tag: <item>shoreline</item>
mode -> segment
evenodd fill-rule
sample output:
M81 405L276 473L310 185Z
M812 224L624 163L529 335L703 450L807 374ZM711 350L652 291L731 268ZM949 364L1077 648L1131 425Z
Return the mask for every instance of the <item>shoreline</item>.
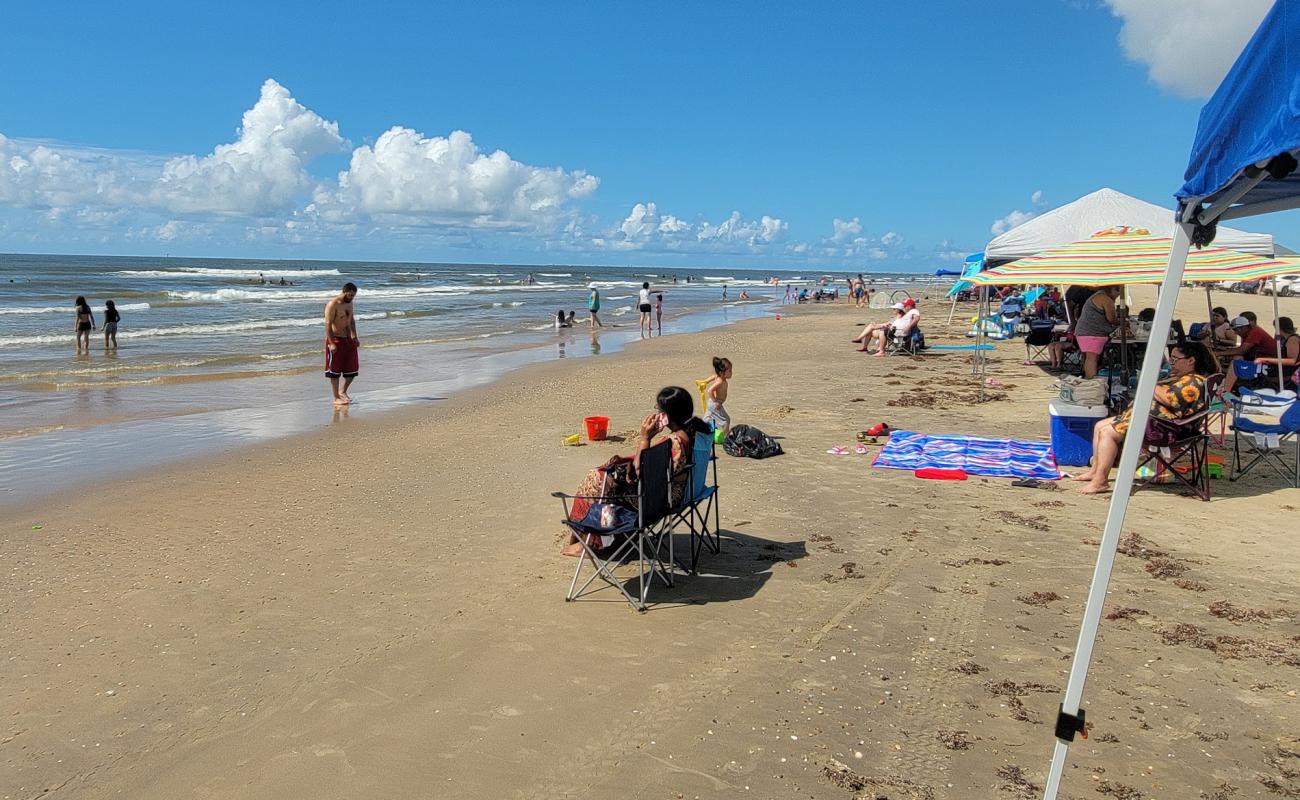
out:
M446 396L485 386L524 366L617 353L644 338L624 322L591 332L586 327L520 336L527 344L516 349L502 349L503 337L491 342L477 337L459 342L371 349L364 365L355 407L335 408L328 403L327 385L319 377L320 368L306 368L273 375L190 381L185 386L167 385L164 391L179 392L182 387L239 399L237 406L211 409L188 407L184 395L154 399L156 412L130 418L106 408L105 415L81 424L53 423L29 431L11 431L0 435L0 507L33 501L75 488L279 439L319 431L359 414L388 414L396 410L446 400ZM770 314L779 304L756 300L679 314L665 320L669 337L715 329ZM112 453L112 478L79 477L79 458L86 453ZM399 374L432 357L456 374L431 380L402 380ZM288 396L296 399L267 403L264 399ZM238 381L240 391L221 392ZM95 393L112 393L112 389L95 388Z

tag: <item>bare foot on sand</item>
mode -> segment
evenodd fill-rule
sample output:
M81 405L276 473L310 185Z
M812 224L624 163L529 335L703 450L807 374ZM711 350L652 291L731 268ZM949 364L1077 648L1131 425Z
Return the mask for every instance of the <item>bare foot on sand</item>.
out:
M1081 494L1099 494L1108 492L1110 488L1107 483L1100 484L1090 483L1078 489Z
M581 557L583 550L582 546L579 542L574 542L562 549L561 554L568 557Z
M1072 477L1072 480L1077 481L1089 481L1093 480L1093 476L1090 470L1083 473L1079 474Z
M874 355L872 356L879 357L883 357L885 354L882 352L877 352L872 354Z
M341 392L339 396L335 402L344 405L350 404L352 401L349 395Z

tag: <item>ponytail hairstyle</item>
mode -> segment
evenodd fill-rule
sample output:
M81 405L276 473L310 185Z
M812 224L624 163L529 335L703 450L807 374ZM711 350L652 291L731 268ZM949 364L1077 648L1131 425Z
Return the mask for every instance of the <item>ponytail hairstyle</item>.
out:
M712 365L716 375L720 375L732 367L732 363L728 358L722 357L714 357L712 360Z

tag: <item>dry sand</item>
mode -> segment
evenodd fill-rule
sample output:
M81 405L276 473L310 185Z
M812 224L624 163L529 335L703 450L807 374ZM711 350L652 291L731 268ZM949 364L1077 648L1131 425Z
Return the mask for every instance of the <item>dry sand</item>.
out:
M360 411L331 430L0 511L5 582L0 601L0 797L153 798L713 797L908 798L1035 797L1053 745L1052 728L1108 502L1060 489L1013 489L1006 480L932 482L824 452L879 420L917 431L1046 437L1051 377L1023 365L1020 343L1000 344L991 367L1007 398L976 405L967 352L878 359L852 352L848 340L868 314L837 305L639 345L617 355L524 369L487 388L424 408L368 420ZM1073 746L1064 797L1300 797L1296 515L1300 494L1262 476L1234 484L1217 480L1211 504L1160 487L1134 496L1108 610L1087 692L1091 737ZM573 488L584 470L629 445L560 446L586 413L608 413L615 432L632 431L661 385L702 378L714 353L733 358L732 416L781 437L787 454L769 461L722 459L723 551L639 616L620 601L562 602L572 562L557 555L559 505L548 492ZM945 306L925 304L930 341L944 341ZM890 404L916 391L937 392L932 408ZM1220 295L1232 311L1269 301ZM1187 318L1204 306L1203 294L1188 293Z

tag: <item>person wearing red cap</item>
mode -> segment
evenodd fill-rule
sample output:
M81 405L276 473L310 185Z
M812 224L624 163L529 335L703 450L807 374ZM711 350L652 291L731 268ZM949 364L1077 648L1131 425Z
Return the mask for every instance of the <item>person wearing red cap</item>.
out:
M882 332L900 319L906 309L902 303L897 303L892 306L894 313L894 319L888 322L872 323L865 325L860 335L851 340L862 345L857 351L866 353L870 348L871 339L879 334L883 336Z
M894 307L902 309L901 315L880 332L880 341L876 356L884 356L887 339L892 338L896 340L902 340L909 336L915 328L919 321L920 313L916 308L916 301L909 297Z

